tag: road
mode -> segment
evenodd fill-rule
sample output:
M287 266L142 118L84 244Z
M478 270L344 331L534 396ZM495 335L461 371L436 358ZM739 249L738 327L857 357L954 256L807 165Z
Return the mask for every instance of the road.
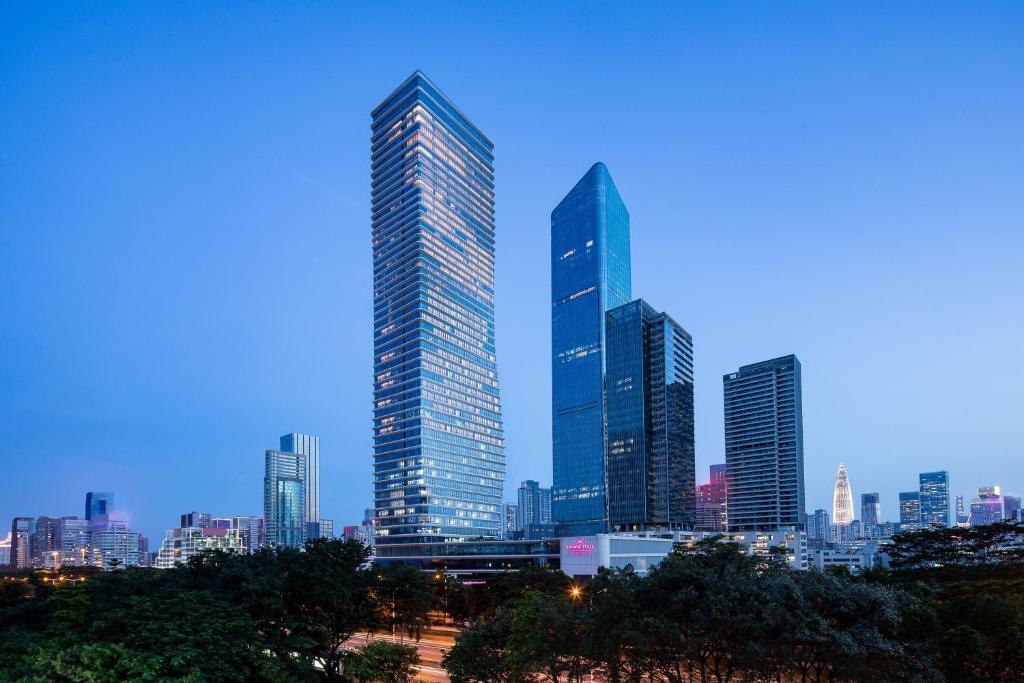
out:
M431 683L449 683L449 679L441 664L444 653L454 645L454 631L450 632L432 630L421 637L420 641L381 633L375 633L368 636L364 634L357 636L347 642L346 647L355 648L376 640L399 643L415 647L419 654L421 662L418 668L418 678L423 681Z

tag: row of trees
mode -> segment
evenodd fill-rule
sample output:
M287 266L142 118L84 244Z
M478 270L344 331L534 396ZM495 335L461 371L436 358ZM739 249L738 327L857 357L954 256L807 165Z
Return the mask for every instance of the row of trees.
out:
M312 541L303 552L287 549L244 555L213 553L194 559L188 566L169 571L133 569L97 574L75 583L46 581L42 574L0 580L0 681L58 681L100 683L135 680L228 681L300 681L304 680L405 681L418 661L415 649L383 642L352 650L347 643L360 633L376 630L416 638L426 623L436 594L430 578L411 568L366 566L368 551L359 542Z
M610 682L843 681L1024 681L1024 565L1003 547L1001 562L993 564L991 551L983 563L943 567L936 559L950 555L949 547L984 545L994 530L979 530L975 536L961 532L947 534L945 545L932 532L904 535L895 543L904 568L892 574L878 567L856 578L843 571L791 571L779 560L744 556L732 545L709 541L678 550L643 578L629 571L607 571L584 585L575 585L558 572L529 571L503 577L487 584L493 599L479 609L474 624L463 631L444 661L454 683L584 680L591 672ZM1017 528L1009 538L1020 540L1021 528Z

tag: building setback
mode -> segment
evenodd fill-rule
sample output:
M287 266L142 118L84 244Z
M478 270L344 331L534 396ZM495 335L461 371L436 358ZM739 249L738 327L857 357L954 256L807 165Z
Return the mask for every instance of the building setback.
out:
M804 493L801 367L796 356L791 355L742 367L738 371L724 376L725 438L727 473L729 481L728 498L728 525L730 531L755 531L803 525Z
M373 392L374 492L378 559L402 555L388 546L498 537L501 530L501 500L506 470L495 350L494 309L495 238L493 144L423 73L416 71L373 111L371 147L372 238L374 278L374 388Z
M561 533L572 534L598 533L607 530L606 485L606 422L604 394L606 311L631 301L629 214L604 163L595 163L551 213L552 325L552 446L553 461L552 516Z
M610 530L618 531L664 528L692 528L695 520L695 478L693 345L691 335L666 314L657 311L641 298L608 311L606 317L607 504Z

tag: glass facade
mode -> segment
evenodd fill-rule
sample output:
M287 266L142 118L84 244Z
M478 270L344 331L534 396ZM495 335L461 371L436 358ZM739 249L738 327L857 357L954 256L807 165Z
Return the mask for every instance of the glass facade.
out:
M900 519L900 532L912 531L921 528L921 498L919 492L900 492L899 497Z
M85 519L90 520L97 516L108 515L113 513L114 501L114 494L111 492L88 492L86 495L85 508Z
M552 315L552 413L553 467L552 507L554 520L564 534L586 534L607 530L605 483L606 420L603 395L605 362L605 312L628 302L631 298L629 214L604 164L596 163L551 213Z
M921 523L926 526L936 525L946 527L950 526L950 505L949 474L945 471L921 473L919 477L919 483L921 518Z
M880 497L878 493L864 493L861 497L861 522L866 526L870 525L874 526L882 523L880 504Z
M317 526L320 520L320 462L319 437L297 433L290 433L280 437L280 451L285 452L302 454L306 456L305 472L303 477L305 494L304 516L307 529L316 529L315 533L306 535L311 538L319 536L319 530Z
M506 468L495 353L494 302L495 241L493 145L430 80L417 71L372 112L371 170L374 285L374 493L378 558L388 557L390 545L498 537L501 530L501 502Z
M264 498L264 512L266 543L273 546L301 547L305 541L305 484L303 479L306 467L306 455L267 449L265 457Z
M637 300L608 311L606 317L607 503L609 527L614 531L660 528L692 528L694 523L695 487L693 349L691 336L666 314L658 312L643 300Z
M847 525L853 522L856 518L854 512L852 487L849 480L845 465L841 463L838 469L833 498L833 519L835 524L840 525Z
M791 355L743 367L723 377L726 462L729 482L728 499L728 525L730 531L756 531L804 524L804 486L801 367L796 356Z

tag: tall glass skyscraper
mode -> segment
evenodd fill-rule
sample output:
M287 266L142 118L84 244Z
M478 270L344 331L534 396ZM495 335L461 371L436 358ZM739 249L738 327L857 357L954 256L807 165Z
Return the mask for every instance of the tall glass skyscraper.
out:
M848 476L845 466L842 462L838 469L833 498L833 519L835 524L840 525L847 525L854 521L853 491Z
M801 380L801 366L796 356L790 355L742 367L723 377L726 463L729 482L728 499L728 525L730 531L759 531L804 524L804 479Z
M306 455L275 450L266 450L265 456L264 499L264 515L266 534L267 545L299 548L305 541L305 485Z
M695 520L695 476L693 347L691 335L666 314L658 312L641 298L608 311L606 317L607 502L609 527L613 532L655 528L691 528Z
M861 522L866 526L876 526L882 523L880 503L880 497L878 493L865 493L861 495Z
M89 492L86 494L85 507L85 520L91 520L95 517L112 514L114 505L114 494L111 492Z
M605 365L605 312L631 300L629 214L604 163L595 164L551 213L552 317L552 405L553 469L552 503L554 520L564 534L588 534L607 530L605 454L606 450L606 419L603 393Z
M949 475L947 471L939 471L919 474L919 483L921 518L921 523L926 526L935 526L950 527L950 504Z
M374 283L374 489L378 559L387 557L393 544L498 537L505 470L504 446L495 353L494 308L495 241L493 144L423 73L416 71L372 112L371 170Z
M320 525L320 462L319 437L298 433L290 433L280 437L280 448L282 452L305 454L305 470L303 478L305 498L304 507L304 522L306 526L306 539L316 538L321 535Z
M921 498L919 490L912 492L899 492L899 498L900 520L900 532L914 531L921 528Z

